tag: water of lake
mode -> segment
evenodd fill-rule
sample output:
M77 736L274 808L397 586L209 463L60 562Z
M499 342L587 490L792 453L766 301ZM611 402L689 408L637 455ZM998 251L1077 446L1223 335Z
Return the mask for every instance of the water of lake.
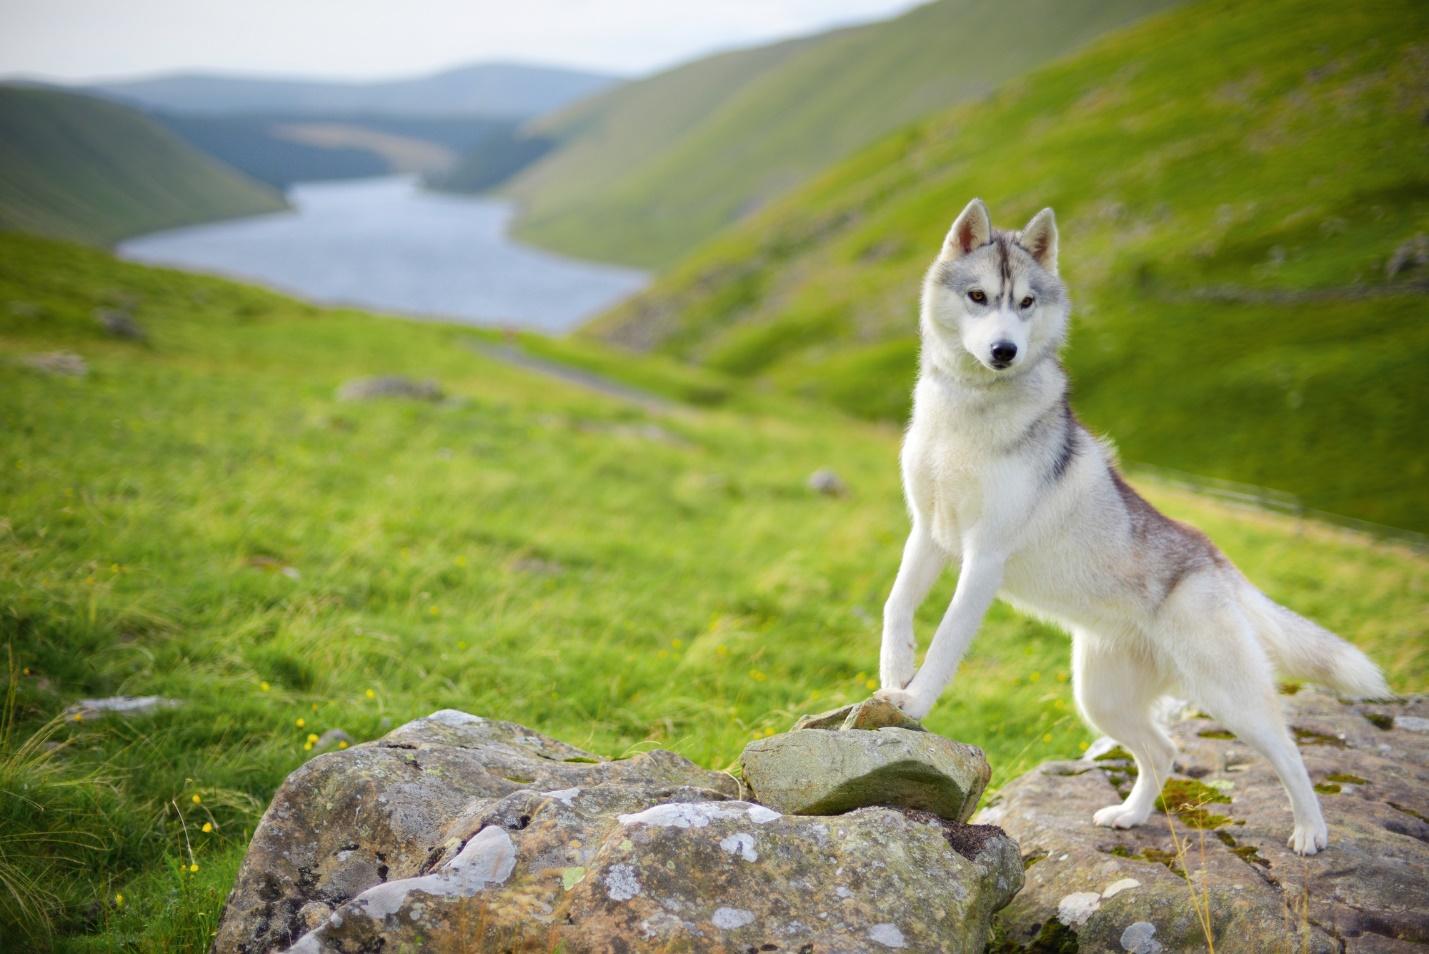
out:
M406 176L386 178L300 184L288 192L293 211L149 234L120 243L118 253L127 259L250 280L319 303L352 305L380 311L555 332L567 330L645 286L647 274L626 268L574 260L520 244L506 235L515 209L507 201L427 192Z

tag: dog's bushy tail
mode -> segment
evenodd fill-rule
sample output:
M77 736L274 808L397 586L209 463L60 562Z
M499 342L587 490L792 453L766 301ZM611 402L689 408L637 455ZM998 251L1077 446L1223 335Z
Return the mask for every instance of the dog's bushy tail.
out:
M1254 626L1263 647L1280 673L1285 677L1321 684L1351 699L1383 699L1393 696L1379 668L1359 649L1322 627L1270 599L1247 581L1242 586L1242 603Z

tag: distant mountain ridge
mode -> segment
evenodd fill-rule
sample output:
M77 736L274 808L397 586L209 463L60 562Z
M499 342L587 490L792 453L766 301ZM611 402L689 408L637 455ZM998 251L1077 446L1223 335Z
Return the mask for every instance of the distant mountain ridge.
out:
M427 75L402 79L352 82L207 73L178 73L142 79L97 83L86 88L90 93L145 108L170 112L215 115L282 112L289 114L375 114L430 117L460 115L514 118L527 118L558 109L621 82L616 75L559 67L493 62L460 67Z
M522 120L479 116L404 117L369 114L194 114L154 110L149 116L196 148L258 180L283 189L297 182L386 175L394 173L432 175L444 173L462 155L494 139L509 137Z
M517 236L565 253L647 267L667 266L720 229L744 217L899 126L987 92L1115 29L1176 4L1171 0L939 0L890 19L704 58L612 89L529 124L525 135L554 142L555 146L500 187L523 203ZM470 184L489 186L492 180L480 163L468 162ZM456 177L444 184L455 189L464 184Z
M40 87L0 85L0 228L95 244L108 244L133 234L233 217L280 210L286 206L280 195L200 152L134 109L102 99Z

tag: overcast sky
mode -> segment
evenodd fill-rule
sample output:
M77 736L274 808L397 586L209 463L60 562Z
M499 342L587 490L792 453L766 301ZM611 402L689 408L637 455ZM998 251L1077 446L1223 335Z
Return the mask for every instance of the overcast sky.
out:
M769 41L841 24L882 18L919 5L914 0L493 0L61 0L0 0L0 75L20 74L72 81L137 76L182 69L364 79L415 74L459 64L496 59L579 66L632 74L644 73L720 49Z

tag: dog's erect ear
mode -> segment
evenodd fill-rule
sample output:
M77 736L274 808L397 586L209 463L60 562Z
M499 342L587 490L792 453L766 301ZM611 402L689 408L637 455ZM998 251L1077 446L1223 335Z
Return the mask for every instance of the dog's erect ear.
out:
M1018 243L1030 252L1035 260L1045 269L1053 274L1057 274L1058 234L1053 210L1049 206L1036 214L1018 236Z
M981 199L974 198L968 204L954 222L944 242L940 257L949 260L958 258L985 244L990 241L992 229L987 209Z

